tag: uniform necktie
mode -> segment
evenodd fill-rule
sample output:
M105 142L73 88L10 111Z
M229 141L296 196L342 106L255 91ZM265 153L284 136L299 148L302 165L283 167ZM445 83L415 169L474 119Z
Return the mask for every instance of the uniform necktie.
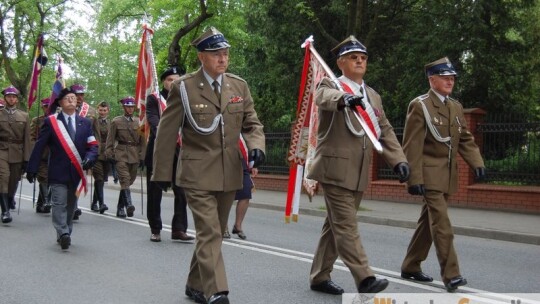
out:
M214 92L216 95L219 100L221 96L219 88L219 82L216 80L214 80L213 84L214 88Z
M72 140L74 140L75 136L75 131L72 124L72 120L70 116L68 116L67 129L68 132Z

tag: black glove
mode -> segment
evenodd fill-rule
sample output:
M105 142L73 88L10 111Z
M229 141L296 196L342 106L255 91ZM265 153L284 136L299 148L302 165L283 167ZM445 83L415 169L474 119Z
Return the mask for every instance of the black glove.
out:
M265 155L263 151L259 149L254 149L250 151L250 154L249 159L253 160L253 168L257 168L264 163L265 159Z
M171 185L171 183L169 182L161 181L157 181L155 182L160 189L165 192L167 192Z
M343 95L343 98L345 105L346 106L354 108L355 106L359 106L364 110L366 109L363 101L363 97L362 96L354 95L347 93Z
M141 170L144 169L145 165L144 160L140 160L139 165L139 167Z
M88 170L92 168L94 164L94 161L89 159L84 159L82 162L82 166L83 170Z
M32 173L28 172L26 174L26 178L29 183L34 183L34 182L36 178L36 173Z
M475 177L477 181L482 181L484 180L486 176L485 169L484 167L479 167L474 169Z
M410 169L408 163L404 162L399 162L394 168L394 172L399 175L399 182L402 183L408 181L410 173Z
M412 195L425 195L425 189L423 184L419 184L421 185L413 185L408 187L408 193Z

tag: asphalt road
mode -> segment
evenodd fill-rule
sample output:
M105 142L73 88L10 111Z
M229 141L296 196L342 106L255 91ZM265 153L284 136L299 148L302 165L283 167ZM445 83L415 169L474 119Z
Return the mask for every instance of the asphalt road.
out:
M32 186L24 182L20 213L12 212L14 222L0 226L0 278L0 303L194 303L184 296L184 288L194 245L170 240L170 221L172 217L172 198L164 197L162 214L165 226L161 243L149 242L150 233L145 215L141 215L140 194L133 193L133 201L137 208L134 219L119 219L115 217L116 204L109 203L110 210L105 216L89 211L89 195L78 202L84 213L74 226L72 245L68 251L61 251L49 215L36 214L32 208ZM313 254L324 218L303 215L299 223L284 224L282 212L251 208L243 225L248 238L245 242L235 237L224 242L223 249L229 284L231 303L342 303L342 297L322 294L309 290L309 273ZM470 283L460 290L465 293L496 293L487 303L507 303L504 293L540 293L540 246L461 236L456 236L455 242L463 275ZM432 284L419 284L402 280L399 276L400 265L413 230L361 223L359 228L370 263L377 275L390 279L387 293L446 293L438 275L439 270L434 249L422 269L436 278ZM346 267L338 260L331 277L348 292L355 292L353 279ZM118 193L107 188L105 192L107 202L116 202ZM230 218L231 227L234 219L234 206ZM189 233L194 234L191 216Z

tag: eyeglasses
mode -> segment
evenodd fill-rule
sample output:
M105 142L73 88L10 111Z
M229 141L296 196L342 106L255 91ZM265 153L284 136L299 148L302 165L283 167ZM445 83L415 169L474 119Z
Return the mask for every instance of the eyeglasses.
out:
M75 96L66 96L62 99L65 100L77 100L77 97Z
M347 56L349 57L348 58L354 61L358 60L359 59L363 60L361 61L366 61L368 57L366 54L356 55L358 54L351 54Z

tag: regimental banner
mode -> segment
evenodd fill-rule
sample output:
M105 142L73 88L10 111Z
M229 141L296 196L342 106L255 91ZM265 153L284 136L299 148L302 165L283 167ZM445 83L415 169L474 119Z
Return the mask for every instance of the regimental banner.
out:
M29 110L38 97L38 92L40 75L41 71L46 64L48 60L47 55L44 48L44 36L41 32L38 37L37 43L35 51L35 55L33 61L33 67L30 85L29 88L28 105Z
M293 221L297 222L301 187L302 183L310 197L315 194L317 187L317 182L303 178L309 172L311 160L313 159L317 142L318 109L313 101L315 92L320 81L327 75L322 65L312 53L310 45L314 40L310 36L302 45L305 50L304 64L303 66L298 100L297 105L296 119L292 129L291 142L288 155L288 160L291 164L289 177L287 201L285 211L285 219L286 223L290 222L291 213L293 216Z
M156 96L160 96L156 70L155 65L151 41L154 31L145 24L143 26L143 31L140 48L136 82L135 95L135 99L137 107L139 110L139 130L144 134L146 139L148 139L149 133L148 123L146 119L146 99L148 95L153 94Z

